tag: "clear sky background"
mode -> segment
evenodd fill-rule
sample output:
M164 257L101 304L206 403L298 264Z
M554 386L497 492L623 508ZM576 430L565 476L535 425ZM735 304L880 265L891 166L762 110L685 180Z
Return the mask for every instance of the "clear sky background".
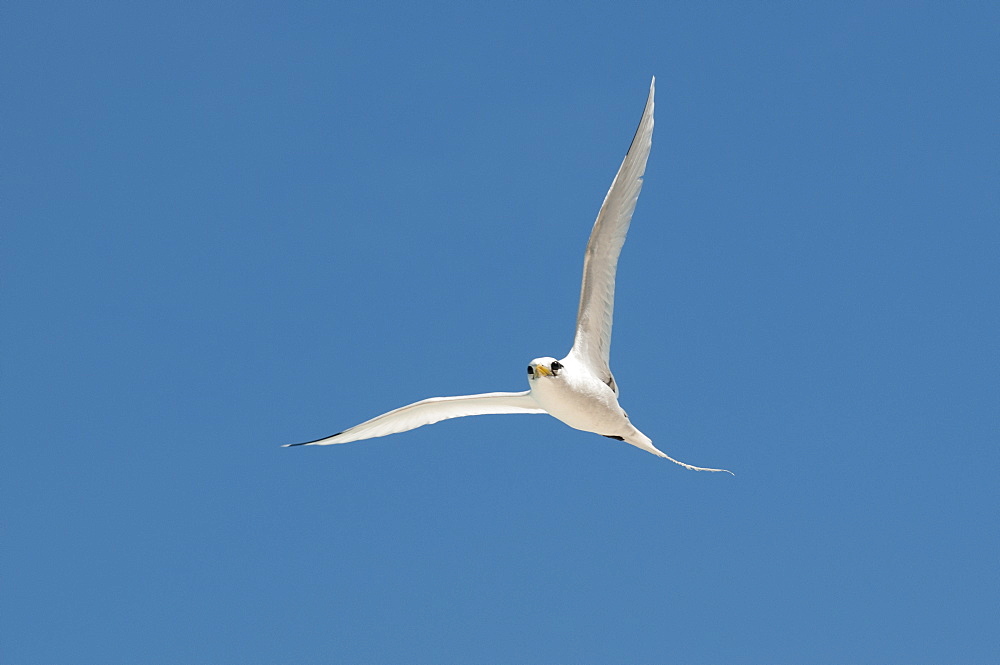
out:
M74 3L12 2L0 8L0 213L2 217L0 659L5 663L988 663L999 654L1000 276L1000 10L995 3L614 3L600 4ZM738 475L697 473L542 415L465 418L373 441L321 448L279 448L335 432L397 406L429 396L526 389L525 365L535 356L563 356L571 343L584 247L597 210L634 132L652 75L657 76L656 125L646 181L620 265L612 364L630 417L662 450L689 463L730 468Z

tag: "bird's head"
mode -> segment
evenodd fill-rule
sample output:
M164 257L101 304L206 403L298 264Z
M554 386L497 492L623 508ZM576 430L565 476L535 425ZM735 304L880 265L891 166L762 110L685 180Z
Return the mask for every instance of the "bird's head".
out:
M545 357L532 360L527 369L529 380L534 380L543 377L554 377L558 376L559 371L563 369L563 365L556 359L549 357Z

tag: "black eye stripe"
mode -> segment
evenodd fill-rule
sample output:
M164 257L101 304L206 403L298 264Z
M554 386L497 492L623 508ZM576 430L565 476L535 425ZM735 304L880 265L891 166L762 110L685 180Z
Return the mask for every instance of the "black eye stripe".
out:
M563 366L557 361L553 361L551 368L553 370L559 370L563 369Z
M527 368L527 372L530 376L531 375L534 373L533 367L529 365Z

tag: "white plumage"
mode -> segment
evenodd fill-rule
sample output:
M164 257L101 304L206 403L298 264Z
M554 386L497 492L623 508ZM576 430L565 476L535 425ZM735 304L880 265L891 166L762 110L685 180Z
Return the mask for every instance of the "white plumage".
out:
M652 441L633 426L618 402L618 389L610 370L609 359L617 262L634 212L651 146L655 83L654 77L640 122L628 151L606 196L594 225L585 255L583 277L574 344L563 360L546 357L533 360L528 368L530 390L517 393L492 393L464 396L430 398L391 411L331 436L297 445L327 445L367 439L405 431L455 417L491 414L549 414L574 428L620 440L693 470L727 471L723 469L697 467L675 460L653 446Z

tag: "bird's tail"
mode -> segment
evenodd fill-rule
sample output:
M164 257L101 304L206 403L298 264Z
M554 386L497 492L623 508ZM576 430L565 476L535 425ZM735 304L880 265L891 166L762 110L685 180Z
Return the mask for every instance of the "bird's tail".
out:
M726 469L700 467L691 465L680 461L673 458L656 448L648 437L636 429L630 435L623 438L625 441L630 444L660 457L665 458L687 469L696 471L723 472L735 475L730 471Z

